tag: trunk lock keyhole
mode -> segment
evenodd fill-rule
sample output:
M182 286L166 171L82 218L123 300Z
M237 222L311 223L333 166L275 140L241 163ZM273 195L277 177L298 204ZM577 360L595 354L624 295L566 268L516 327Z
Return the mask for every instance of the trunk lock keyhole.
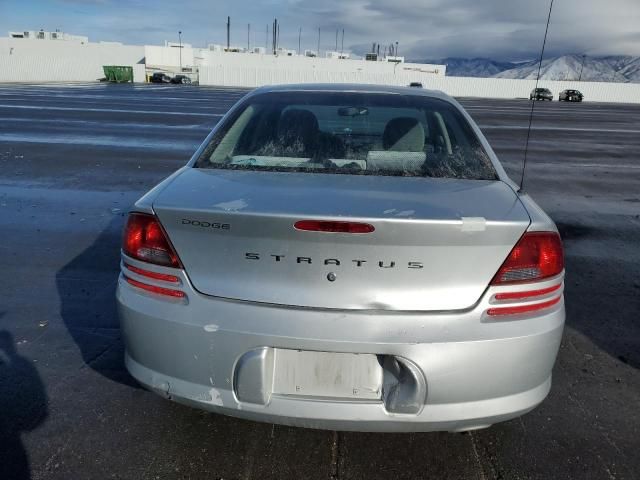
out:
M336 280L337 276L335 273L331 272L329 274L328 272L327 279L328 281L332 282Z

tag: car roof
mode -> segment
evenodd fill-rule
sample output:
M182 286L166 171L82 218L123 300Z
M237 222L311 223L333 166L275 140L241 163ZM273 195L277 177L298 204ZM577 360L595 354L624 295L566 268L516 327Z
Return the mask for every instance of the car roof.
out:
M292 84L265 86L254 90L254 94L273 92L318 92L357 93L376 93L381 94L418 96L436 98L451 101L451 97L443 92L437 90L423 89L418 89L406 86L375 85L365 84L339 84L312 83L308 84Z

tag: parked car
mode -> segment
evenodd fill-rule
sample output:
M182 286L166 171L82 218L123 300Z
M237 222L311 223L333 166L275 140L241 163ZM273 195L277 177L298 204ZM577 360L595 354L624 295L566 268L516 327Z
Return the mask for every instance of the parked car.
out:
M176 75L171 79L171 83L178 84L190 84L192 83L191 78L185 75Z
M564 265L561 241L553 221L509 179L481 131L459 103L443 93L416 88L333 84L262 87L242 98L207 137L188 163L136 202L125 224L117 298L129 372L142 384L169 399L219 413L274 423L338 430L383 431L460 431L481 428L522 415L546 398L565 320L563 293Z
M580 91L576 90L564 90L560 92L558 100L561 101L578 102L582 102L584 97Z
M553 99L553 95L551 91L549 89L545 88L536 88L530 92L530 100L547 100L552 101Z
M155 72L151 77L151 82L154 83L171 83L172 78L168 75L160 72Z
M412 87L419 88L423 88L423 84L420 82L410 82L409 86Z

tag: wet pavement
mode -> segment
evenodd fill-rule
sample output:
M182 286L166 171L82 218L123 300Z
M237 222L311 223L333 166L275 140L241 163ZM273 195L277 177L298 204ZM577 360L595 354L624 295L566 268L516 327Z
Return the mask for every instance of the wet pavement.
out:
M372 434L326 432L262 424L210 414L172 403L140 388L124 369L122 344L114 304L121 230L127 209L142 193L186 162L207 133L244 91L207 87L93 84L89 85L0 85L0 325L0 479L42 478L195 479L303 478L308 479L438 478L469 479L559 478L630 479L640 477L640 186L640 106L590 103L577 104L537 103L524 186L558 224L564 238L567 258L567 324L549 397L538 409L518 419L471 433ZM515 181L520 179L529 101L460 99L479 124Z

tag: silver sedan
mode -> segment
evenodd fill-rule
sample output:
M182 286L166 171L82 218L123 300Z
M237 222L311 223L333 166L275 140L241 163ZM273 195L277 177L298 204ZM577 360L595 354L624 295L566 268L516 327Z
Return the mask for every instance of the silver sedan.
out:
M245 96L220 122L186 165L137 201L125 228L117 298L129 372L143 385L172 400L215 412L261 421L316 428L368 431L461 431L481 428L525 414L546 398L565 320L563 293L564 264L561 240L551 219L509 179L480 130L457 102L444 94L423 89L348 85L302 85L261 88Z

